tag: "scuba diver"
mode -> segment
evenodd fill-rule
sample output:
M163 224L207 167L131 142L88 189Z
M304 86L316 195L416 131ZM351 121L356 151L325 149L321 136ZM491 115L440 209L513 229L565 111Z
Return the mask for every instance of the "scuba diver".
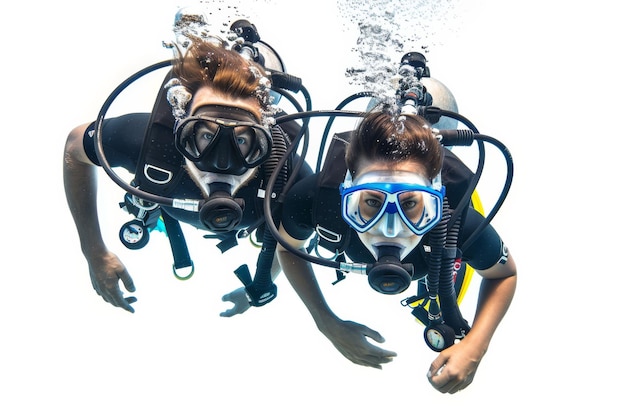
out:
M470 384L496 330L512 301L517 281L515 262L503 241L489 222L491 216L484 217L466 198L475 187L473 173L447 148L444 136L461 136L460 141L470 142L455 130L440 130L432 128L442 114L455 113L431 106L433 99L423 82L398 89L397 103L379 102L364 113L328 112L331 117L346 115L362 117L355 130L335 135L327 152L324 167L290 187L284 198L281 222L271 226L279 242L278 257L284 273L310 313L317 327L345 357L356 364L382 369L382 364L392 361L396 353L371 343L368 338L380 343L385 341L380 333L364 325L338 317L327 303L312 268L313 264L336 268L339 283L345 271L366 274L371 288L383 294L400 294L417 280L417 295L404 299L402 304L412 308L412 314L426 326L424 336L427 345L438 354L427 374L431 385L442 393L455 393ZM458 295L466 268L475 271L483 278L472 328L461 315L458 306ZM318 245L330 251L335 257L325 259L317 250ZM471 140L482 135L470 131Z
M193 275L193 267L179 222L183 222L209 232L205 237L218 239L217 247L223 252L236 245L238 238L256 236L261 247L253 280L246 264L234 272L245 286L224 296L223 300L235 305L222 316L244 313L249 307L265 305L276 297L276 287L273 280L280 269L275 258L276 242L269 232L265 232L262 204L264 187L270 174L277 170L284 183L288 178L300 179L313 172L295 152L285 156L290 140L301 132L299 123L273 124L273 117L283 112L275 104L291 91L306 91L297 78L285 74L282 60L269 45L261 41L255 26L242 19L231 25L232 39L224 39L206 32L206 20L201 14L178 12L174 28L185 28L175 42L163 45L174 50L174 59L149 68L118 88L105 104L96 121L75 127L67 138L64 156L64 180L67 202L74 219L94 289L106 302L133 313L136 297L123 294L120 282L128 292L135 292L133 280L121 260L106 247L100 229L97 208L97 166L101 166L127 193L121 207L135 215L135 219L122 227L120 238L129 249L138 249L146 245L150 231L164 229L170 241L174 260L174 275L183 280ZM171 69L165 78L151 113L134 113L106 119L106 110L120 91L145 74L172 65ZM122 167L135 176L129 185L114 174L111 167ZM276 162L284 155L288 161L279 167Z

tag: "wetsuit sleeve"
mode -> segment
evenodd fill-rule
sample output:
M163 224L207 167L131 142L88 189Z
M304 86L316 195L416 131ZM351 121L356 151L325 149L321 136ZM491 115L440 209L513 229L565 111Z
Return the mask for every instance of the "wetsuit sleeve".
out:
M317 175L310 175L295 183L288 192L283 203L281 221L284 228L290 236L296 239L305 240L311 236L315 227L313 219L313 205L316 187Z
M480 270L488 269L493 266L506 256L507 249L495 229L489 224L480 234L469 247L464 249L463 254L463 259L474 268ZM485 218L480 214L470 207L467 214L461 235L460 244L461 248L464 241L468 239L473 232L478 228Z
M113 167L123 167L134 174L146 131L150 118L150 113L133 113L104 120L102 126L102 140L104 153L108 163ZM86 153L90 160L96 165L100 165L95 148L95 123L92 123L86 131L83 140L83 145Z

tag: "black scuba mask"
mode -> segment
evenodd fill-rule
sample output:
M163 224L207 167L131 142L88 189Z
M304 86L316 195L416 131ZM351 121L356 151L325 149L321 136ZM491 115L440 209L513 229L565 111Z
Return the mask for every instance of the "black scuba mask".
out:
M175 146L182 155L195 164L198 169L202 171L222 174L241 175L251 168L257 167L265 161L271 152L272 142L271 133L263 126L257 123L253 115L248 111L234 107L211 105L200 108L196 115L184 119L178 123L175 129Z

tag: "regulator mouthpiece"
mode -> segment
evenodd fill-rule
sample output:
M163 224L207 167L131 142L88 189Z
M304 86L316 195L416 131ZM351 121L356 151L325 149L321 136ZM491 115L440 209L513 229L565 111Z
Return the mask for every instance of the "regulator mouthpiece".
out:
M213 233L222 233L232 231L239 225L243 218L244 200L239 198L233 199L230 190L232 185L224 183L213 183L209 185L210 194L209 198L200 209L200 218L204 226Z
M378 292L389 295L398 294L406 290L410 285L413 274L413 264L402 264L400 261L400 248L389 245L387 246L379 246L379 259L367 271L368 277L368 281L371 287Z

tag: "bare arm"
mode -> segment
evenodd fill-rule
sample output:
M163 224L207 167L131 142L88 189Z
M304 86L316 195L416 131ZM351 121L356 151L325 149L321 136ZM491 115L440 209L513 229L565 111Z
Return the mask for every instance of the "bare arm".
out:
M428 373L429 380L434 387L442 392L454 393L468 386L473 380L476 371L483 357L486 353L491 340L499 324L505 315L512 301L515 291L517 280L517 273L514 259L509 255L507 262L503 264L499 263L487 270L475 271L483 277L480 289L474 322L471 330L466 337L456 344L440 353L431 366Z
M103 241L100 229L97 210L97 175L96 168L88 159L83 148L82 137L87 125L82 125L73 129L70 133L66 142L63 169L63 175L66 198L78 232L83 254L88 258L91 254L106 251L106 247Z
M383 343L384 339L378 332L358 323L341 320L331 309L324 297L310 263L301 258L279 245L277 249L278 256L282 269L290 283L310 313L318 328L346 358L359 365L381 368L381 364L390 362L396 356L395 352L384 350L370 343L368 337L379 343ZM294 239L281 227L281 235L294 247L301 249L305 242Z
M63 175L66 198L78 232L82 252L88 262L91 279L95 290L108 302L131 312L135 311L130 304L137 300L133 297L124 298L119 287L118 280L122 281L128 291L135 291L131 277L117 256L108 250L103 240L100 227L97 208L97 168L90 161L85 153L83 146L83 135L88 124L75 127L70 133L67 139L64 152Z

